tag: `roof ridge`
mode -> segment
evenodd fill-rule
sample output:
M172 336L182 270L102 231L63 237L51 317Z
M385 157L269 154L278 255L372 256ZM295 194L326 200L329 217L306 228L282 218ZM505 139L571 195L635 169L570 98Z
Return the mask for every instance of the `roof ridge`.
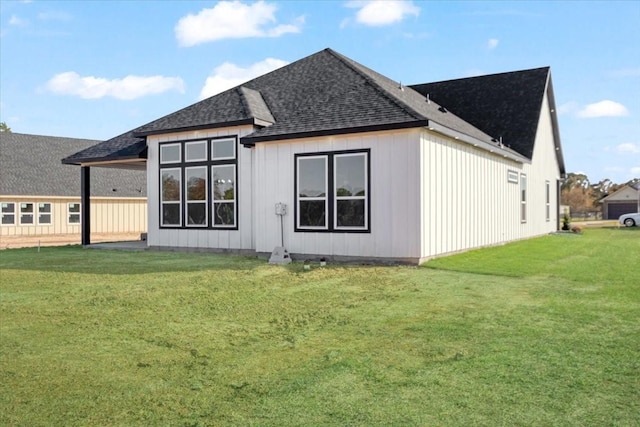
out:
M483 78L503 75L536 71L544 69L547 70L547 74L549 74L551 66L544 66L542 67L538 67L527 69L502 72L472 76L442 80L410 84L409 87L419 86L438 83L442 83Z
M428 118L421 114L401 100L387 91L378 84L375 80L358 69L337 52L329 48L325 49L325 50L363 78L375 89L386 98L401 108L407 113L413 116L418 120L429 120ZM363 67L369 69L360 63L359 65ZM403 91L404 90L401 83L399 83ZM415 90L410 88L408 89ZM374 72L376 71L370 70Z

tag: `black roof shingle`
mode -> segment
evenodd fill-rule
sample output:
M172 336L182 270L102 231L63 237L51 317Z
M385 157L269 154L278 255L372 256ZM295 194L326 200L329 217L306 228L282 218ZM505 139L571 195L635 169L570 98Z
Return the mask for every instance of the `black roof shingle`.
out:
M406 87L330 49L326 49L151 122L120 136L65 159L68 164L109 159L122 159L124 155L147 156L143 150L145 137L153 134L245 124L255 125L255 131L241 139L242 144L251 145L262 142L309 136L428 126L466 136L503 151L515 158L531 158L539 114L548 80L549 68L544 68ZM501 137L505 147L495 145Z
M99 141L94 140L46 136L7 132L0 132L0 194L4 196L80 196L80 178L79 169L61 163L62 158L78 151L95 147ZM101 197L146 197L146 178L145 171L136 171L101 168L91 168L91 195ZM129 145L121 150L132 150Z

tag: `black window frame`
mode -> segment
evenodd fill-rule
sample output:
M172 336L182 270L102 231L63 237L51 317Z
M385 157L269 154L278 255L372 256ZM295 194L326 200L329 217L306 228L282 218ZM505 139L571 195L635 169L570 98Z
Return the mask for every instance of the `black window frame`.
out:
M195 138L173 141L160 142L158 146L158 181L159 185L158 190L159 199L158 208L159 229L208 230L238 230L239 211L238 194L239 180L238 155L239 151L237 134L226 136ZM224 166L229 165L234 166L234 225L215 225L213 216L214 210L213 183L213 167L218 166ZM186 169L196 167L206 167L206 224L187 224L187 213L188 203L186 191L187 184L186 179ZM163 224L162 174L164 169L180 169L180 219L179 224ZM234 140L234 157L214 160L213 155L213 142L221 140ZM206 160L186 161L186 144L206 140ZM180 161L161 163L162 146L180 144Z
M367 233L371 233L371 149L355 149L353 150L346 150L300 153L295 153L294 159L294 231L308 233L355 233L360 234ZM336 155L365 154L366 189L365 204L365 228L341 228L336 226L335 215L335 210L337 199L335 188L335 173L334 168ZM327 168L325 172L327 189L326 195L327 201L326 207L327 213L325 214L326 228L317 228L303 227L299 226L298 207L299 203L298 184L298 169L299 159L306 157L325 157Z

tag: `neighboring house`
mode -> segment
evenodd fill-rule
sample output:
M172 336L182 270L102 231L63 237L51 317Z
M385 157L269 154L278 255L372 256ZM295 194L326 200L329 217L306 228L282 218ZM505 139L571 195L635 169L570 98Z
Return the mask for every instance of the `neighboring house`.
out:
M603 205L602 211L603 219L618 219L622 214L640 212L640 190L638 190L629 185L625 185L613 193L600 200Z
M0 132L0 238L5 244L13 238L46 236L49 242L54 236L65 236L64 242L72 235L80 236L82 217L80 174L78 169L61 163L61 158L94 145L100 141L92 140ZM146 232L147 227L146 194L146 177L144 171L125 171L117 169L96 169L96 181L91 187L92 202L90 218L92 230L97 233L109 234L136 233Z
M64 163L81 165L86 180L93 165L140 165L147 169L149 211L148 245L152 247L202 249L267 254L282 243L295 258L320 256L419 263L434 256L541 235L558 230L559 184L565 173L549 67L414 86L402 85L328 48L315 54L192 105L64 159Z

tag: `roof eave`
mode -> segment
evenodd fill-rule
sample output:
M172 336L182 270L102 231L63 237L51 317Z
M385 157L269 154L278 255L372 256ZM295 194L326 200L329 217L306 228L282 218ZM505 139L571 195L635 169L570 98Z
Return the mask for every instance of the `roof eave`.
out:
M274 124L267 121L255 118L248 118L239 120L224 122L212 123L200 125L180 127L137 132L134 131L133 135L136 137L144 137L154 135L199 130L247 125L254 125L264 127Z
M147 157L147 146L141 152L135 155L124 156L102 157L82 157L74 158L70 157L64 158L61 161L62 164L73 165L82 166L80 165L98 164L107 162L112 163L119 162L124 163L142 160L146 161Z
M240 143L247 147L253 146L257 143L314 137L329 136L344 134L349 134L402 129L415 128L427 126L429 122L425 119L406 122L364 126L344 128L339 128L327 129L304 132L295 132L283 134L258 136L254 136L248 135L240 139Z
M436 122L431 121L428 126L428 130L453 138L489 152L520 163L531 163L530 159L520 154L513 150L510 150L500 146L499 143L493 144L471 136L461 132L451 129Z

